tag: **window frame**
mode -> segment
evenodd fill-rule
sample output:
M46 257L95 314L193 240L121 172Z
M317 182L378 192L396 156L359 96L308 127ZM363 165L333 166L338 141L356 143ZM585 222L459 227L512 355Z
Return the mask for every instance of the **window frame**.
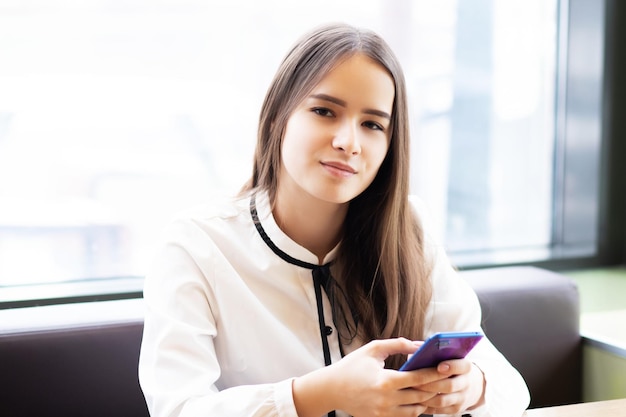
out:
M626 211L624 198L626 187L626 170L619 155L626 155L626 148L619 139L626 131L626 123L615 117L616 109L624 108L624 79L619 77L624 71L624 53L618 47L623 41L625 31L619 24L624 21L624 7L615 0L596 1L592 0L560 0L559 5L559 30L558 37L556 119L555 137L554 188L552 245L543 259L530 260L515 251L508 255L497 252L476 256L474 261L457 263L458 269L472 269L520 265L536 266L552 270L568 270L625 264L626 260L626 222L623 215ZM576 109L585 105L590 93L597 96L597 129L587 137L575 137L571 132ZM593 65L599 64L586 59L591 45L601 54L600 71L601 79L595 81L592 91L587 90L577 82L586 72L594 70ZM587 181L589 174L588 167L571 162L578 154L581 139L590 145L584 152L584 159L592 162L597 175L584 187L571 189L567 184L580 179ZM595 218L585 217L583 213L568 208L584 205L590 198L597 202ZM585 241L571 231L583 224L595 234L594 242ZM574 60L578 63L576 68L569 64ZM506 259L501 262L493 259Z

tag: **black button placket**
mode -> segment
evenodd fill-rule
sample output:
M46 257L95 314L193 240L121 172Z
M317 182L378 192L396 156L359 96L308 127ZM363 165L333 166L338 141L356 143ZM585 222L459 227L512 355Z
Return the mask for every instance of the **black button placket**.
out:
M332 329L330 326L326 326L323 309L322 287L326 287L330 274L328 264L321 266L317 266L311 270L312 272L317 305L318 319L324 355L325 365L327 366L331 364L330 349L329 350L328 336L332 333Z

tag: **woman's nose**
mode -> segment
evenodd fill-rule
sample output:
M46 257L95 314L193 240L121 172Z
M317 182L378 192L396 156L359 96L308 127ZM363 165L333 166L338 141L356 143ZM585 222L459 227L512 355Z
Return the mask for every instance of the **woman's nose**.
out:
M333 139L333 147L350 155L358 155L361 151L361 145L358 136L358 124L347 122L342 124L338 130L337 130Z

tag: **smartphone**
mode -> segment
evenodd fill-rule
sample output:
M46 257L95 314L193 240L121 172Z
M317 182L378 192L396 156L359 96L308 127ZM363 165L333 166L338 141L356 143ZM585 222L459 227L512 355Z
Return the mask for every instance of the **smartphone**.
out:
M483 337L483 333L479 332L441 332L433 335L426 340L418 349L403 365L399 371L409 371L422 368L435 367L441 362L445 360L464 358Z

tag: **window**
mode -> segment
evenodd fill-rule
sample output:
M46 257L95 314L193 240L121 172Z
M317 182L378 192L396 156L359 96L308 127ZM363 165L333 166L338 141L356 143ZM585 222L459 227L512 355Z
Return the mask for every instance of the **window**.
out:
M160 230L174 212L205 200L213 193L236 191L250 175L259 108L266 89L284 53L303 31L323 22L342 21L374 29L388 40L403 64L409 88L412 130L412 187L430 206L437 231L457 265L543 259L555 256L555 248L582 248L585 255L593 252L596 237L600 103L602 79L603 8L598 2L543 0L438 0L370 0L301 2L240 0L227 2L191 0L98 0L74 1L0 0L0 290L36 284L88 282L144 276ZM585 167L571 171L570 163ZM573 50L573 41L585 48Z

